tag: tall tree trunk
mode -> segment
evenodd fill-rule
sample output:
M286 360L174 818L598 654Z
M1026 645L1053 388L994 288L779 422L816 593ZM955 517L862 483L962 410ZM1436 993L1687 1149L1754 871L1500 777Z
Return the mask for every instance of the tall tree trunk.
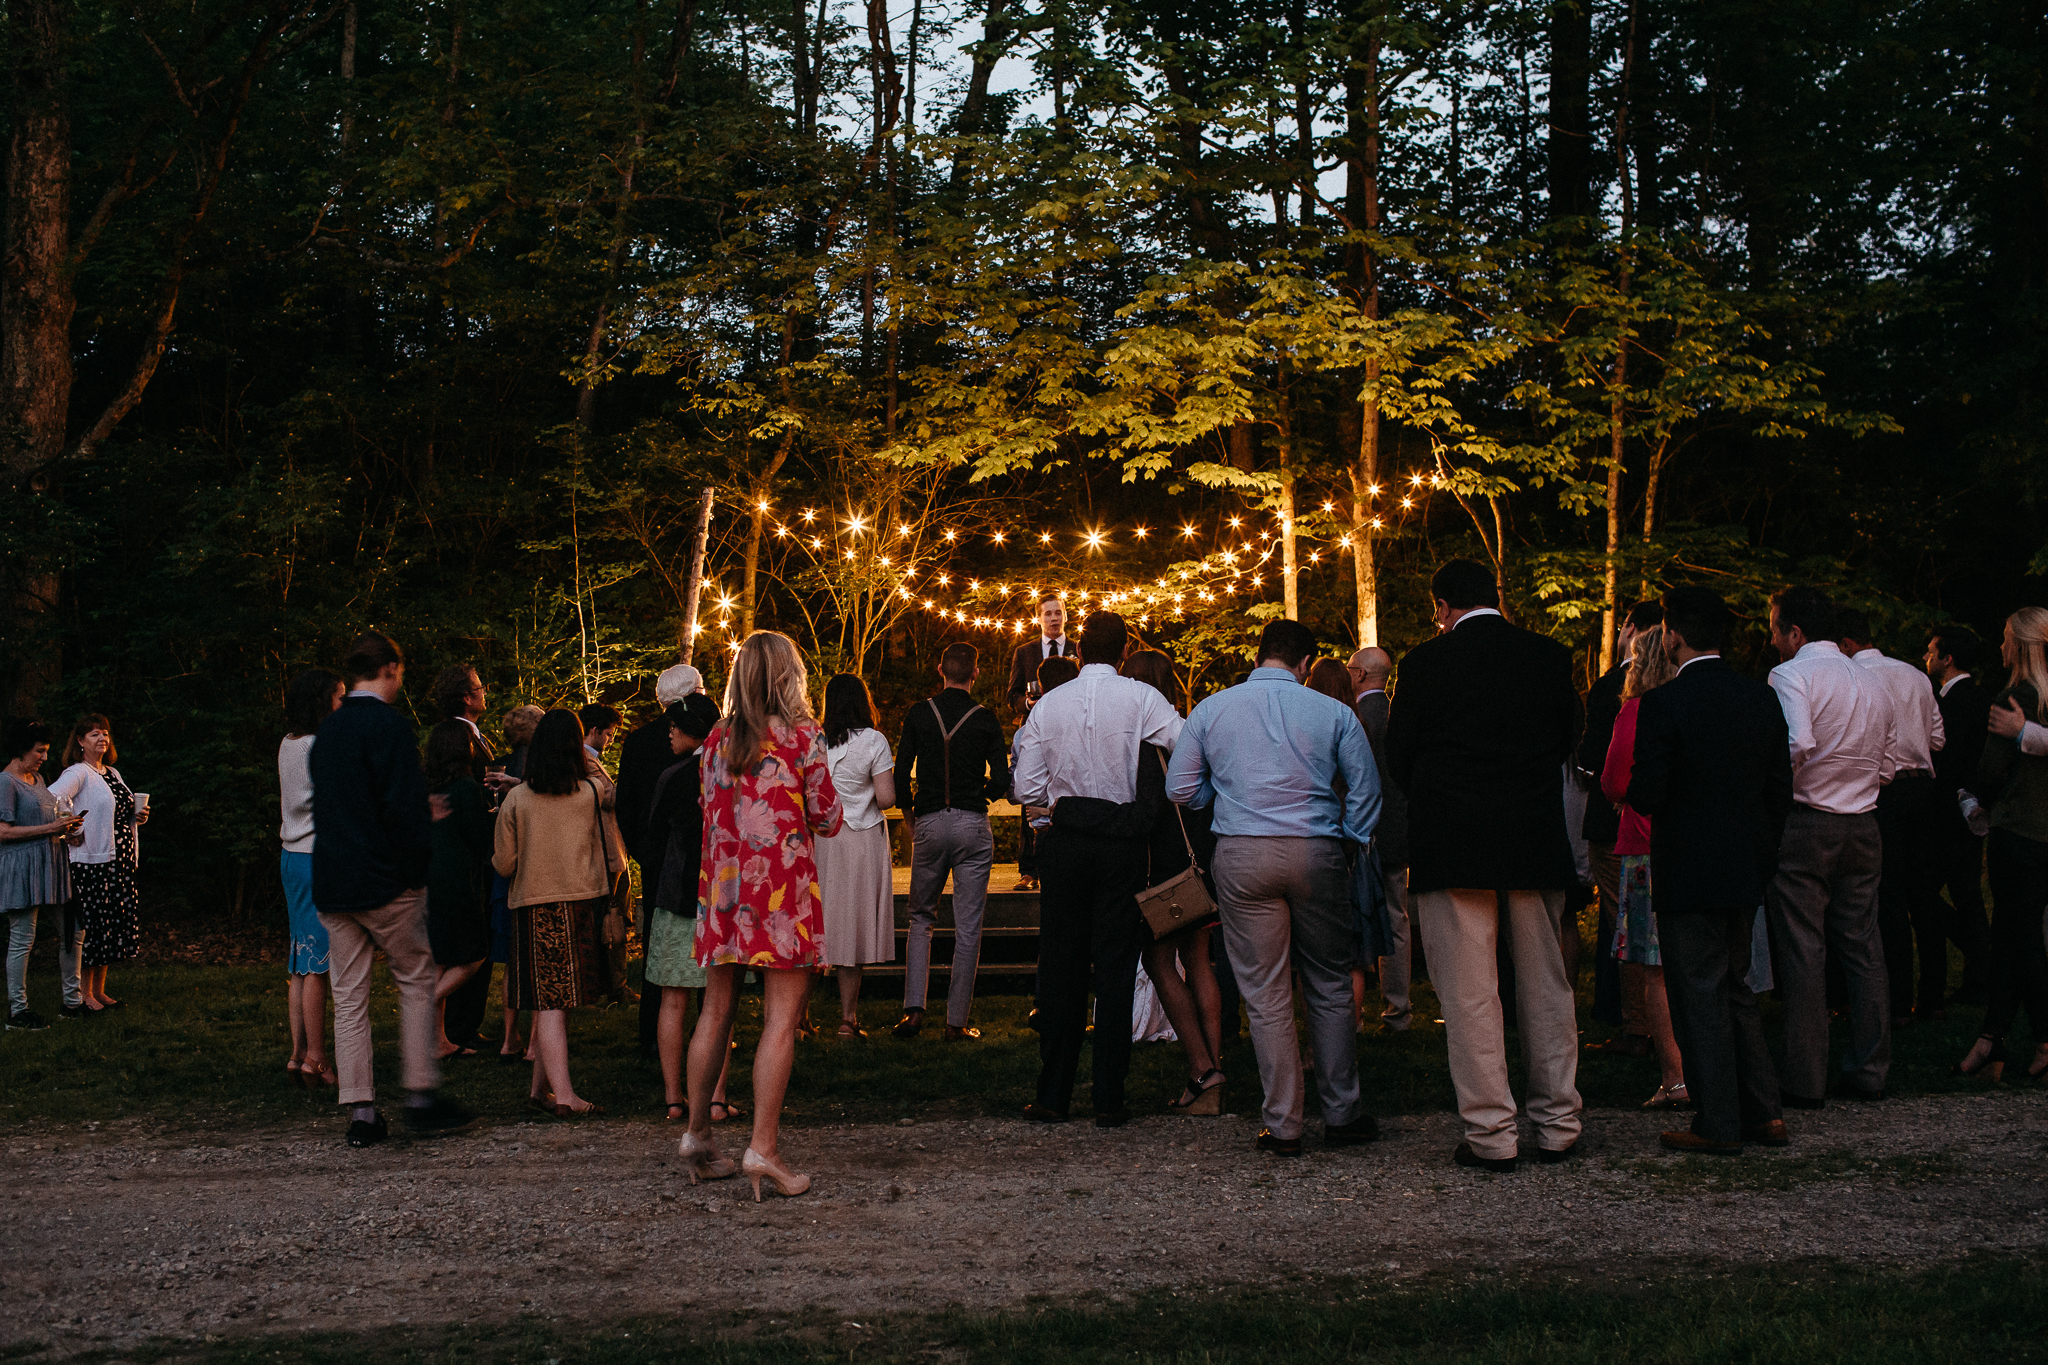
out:
M691 558L685 584L678 662L687 665L692 661L711 519L714 505L714 489L708 486L702 491L700 507L691 539Z
M1377 358L1367 359L1362 375L1357 452L1350 469L1350 527L1358 640L1361 646L1378 644L1378 583L1375 536L1380 527L1373 505L1382 481L1381 412L1377 397L1382 368ZM1346 194L1352 221L1377 234L1382 224L1379 179L1381 144L1380 38L1372 33L1346 72ZM1376 321L1380 315L1380 295L1376 263L1371 245L1357 242L1350 246L1350 281L1365 317Z
M1284 614L1288 620L1300 620L1299 611L1297 541L1295 518L1295 474L1291 468L1282 468L1279 499L1280 533L1282 564Z
M7 149L5 239L0 241L0 432L0 461L14 497L54 497L54 468L65 447L73 369L68 335L75 307L70 258L70 130L64 65L68 5L61 0L17 0L10 5L6 30L11 51L12 129ZM55 604L60 579L52 567L19 563L11 568L8 638L20 647L34 642ZM52 648L20 648L13 678L0 678L10 689L11 714L29 713L36 695L58 678L61 660Z
M1618 288L1621 312L1610 389L1606 545L1602 620L1601 671L1613 667L1619 618L1619 589L1630 321L1631 255L1634 224L1634 200L1628 164L1629 108L1635 49L1635 21L1639 0L1629 0L1629 23L1616 112L1615 149L1617 175L1622 195L1622 214L1618 239Z
M1550 27L1549 120L1547 143L1550 214L1551 218L1577 217L1591 212L1591 123L1592 29L1590 0L1556 0L1551 11Z
M340 146L344 153L351 147L355 107L354 83L356 72L356 57L358 26L358 5L355 0L348 0L344 13L339 75L346 84L343 112L340 122Z
M750 508L750 524L742 568L741 623L743 637L755 629L758 609L759 563L769 513L766 509L771 497L774 479L793 450L795 431L791 429L785 431L773 457L756 482Z
M969 79L958 118L958 129L961 137L974 137L984 132L990 82L996 66L1005 53L1016 30L1011 14L1012 0L987 0L982 41L972 46ZM965 185L969 169L968 159L956 155L951 167L949 183L956 190Z

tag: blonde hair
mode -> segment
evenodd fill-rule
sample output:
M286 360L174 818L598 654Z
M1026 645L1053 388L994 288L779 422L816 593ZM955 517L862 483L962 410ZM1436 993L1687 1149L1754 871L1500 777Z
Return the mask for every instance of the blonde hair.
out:
M2014 638L2016 649L2009 685L2016 686L2023 682L2031 685L2035 693L2034 721L2048 721L2048 609L2029 606L2014 612L2005 623Z
M1631 661L1625 676L1622 695L1624 699L1640 697L1646 692L1671 681L1677 675L1677 668L1666 647L1666 630L1661 624L1639 631L1632 645Z
M747 637L736 654L728 679L724 707L727 732L722 754L729 771L735 775L753 770L774 720L793 726L813 719L806 688L806 670L801 654L794 642L778 631L760 630Z

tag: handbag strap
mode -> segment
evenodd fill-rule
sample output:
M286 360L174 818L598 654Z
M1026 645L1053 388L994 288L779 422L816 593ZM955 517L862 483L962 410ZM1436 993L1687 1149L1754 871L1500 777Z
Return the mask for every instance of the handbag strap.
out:
M1180 806L1169 799L1169 804L1175 812L1177 824L1182 835L1190 866L1199 874L1201 870L1195 856L1190 838L1185 827L1184 815ZM1166 756L1163 751L1156 750L1163 775L1169 772Z

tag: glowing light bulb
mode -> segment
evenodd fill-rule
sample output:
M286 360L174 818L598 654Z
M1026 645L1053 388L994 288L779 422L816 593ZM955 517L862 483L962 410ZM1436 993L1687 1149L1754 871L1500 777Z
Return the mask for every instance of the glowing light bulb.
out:
M864 518L856 516L848 519L847 524L851 532L857 536L866 531L867 525Z
M1237 517L1233 517L1229 519L1228 524L1231 528L1235 529L1241 527L1241 518Z
M816 517L816 513L814 509L805 508L802 513L803 520L807 523L815 521Z
M820 550L823 546L822 538L814 538L811 542L811 548L814 550Z
M950 584L950 576L944 573L940 573L937 578L938 583L942 586L946 586Z
M770 509L770 505L767 500L763 499L758 501L756 505L759 512L767 513Z
M1375 529L1382 529L1383 525L1383 521L1378 518L1374 518L1370 525Z
M1368 493L1373 496L1377 496L1381 490L1380 485L1376 484L1368 484Z
M1197 533L1196 528L1192 525L1184 525L1181 529L1181 534L1183 538L1191 539L1195 537Z
M1053 539L1051 532L1042 532L1039 537L1040 543L1045 544L1050 544Z
M949 528L944 535L944 539L949 542L953 542L957 540L959 534L956 530Z
M994 544L1000 546L1006 543L1006 532L997 531L992 534L991 538Z
M1414 506L1412 497L1403 497L1400 505L1405 509L1410 509Z
M1320 506L1322 511L1327 514L1334 511L1334 503L1327 501Z
M898 536L901 538L907 538L912 534L912 530L909 525L900 523L898 529Z
M1133 533L1137 539L1143 539L1147 537L1149 533L1146 527L1141 526L1135 528Z

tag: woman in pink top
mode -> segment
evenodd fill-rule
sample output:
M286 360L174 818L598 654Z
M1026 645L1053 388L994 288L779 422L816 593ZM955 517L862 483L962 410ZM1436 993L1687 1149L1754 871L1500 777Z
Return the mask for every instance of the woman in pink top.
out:
M1612 948L1624 973L1640 974L1643 983L1648 1027L1662 1073L1662 1085L1643 1107L1653 1109L1676 1108L1689 1105L1680 1052L1673 1031L1663 976L1652 897L1650 819L1624 804L1632 773L1638 711L1642 694L1675 678L1677 671L1666 650L1664 629L1657 625L1637 634L1623 688L1623 701L1601 775L1601 789L1620 811L1620 826L1615 848L1620 864L1620 902Z

